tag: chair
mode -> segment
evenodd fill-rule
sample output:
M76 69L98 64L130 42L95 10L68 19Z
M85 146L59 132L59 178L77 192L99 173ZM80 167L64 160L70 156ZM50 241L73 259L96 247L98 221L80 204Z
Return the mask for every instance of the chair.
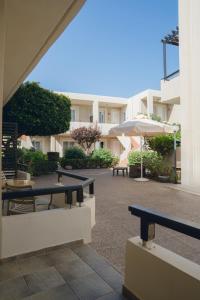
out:
M51 193L51 197L49 201L49 199L36 198L38 197L33 196L24 198L16 199L12 199L8 201L7 211L7 215L27 214L28 213L44 210L48 209L49 211L51 208L53 199L53 195Z

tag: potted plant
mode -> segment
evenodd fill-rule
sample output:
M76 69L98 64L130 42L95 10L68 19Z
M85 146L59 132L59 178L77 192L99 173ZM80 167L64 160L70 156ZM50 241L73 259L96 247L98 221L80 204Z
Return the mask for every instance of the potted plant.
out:
M141 176L141 152L139 151L131 151L128 157L129 169L129 177L133 178L137 178ZM145 174L145 167L143 164L143 174Z
M158 178L160 182L165 182L163 183L170 182L170 177L172 173L173 169L172 171L172 166L168 163L164 162L160 165Z

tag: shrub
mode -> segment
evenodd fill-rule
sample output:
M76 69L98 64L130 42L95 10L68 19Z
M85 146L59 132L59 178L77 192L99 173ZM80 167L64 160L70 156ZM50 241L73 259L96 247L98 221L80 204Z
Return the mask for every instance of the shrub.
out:
M43 154L41 151L37 150L31 150L23 148L19 151L18 149L19 161L21 163L27 164L27 168L28 168L27 172L31 173L34 176L39 176L43 174L48 174L48 173L56 171L58 165L56 161L51 161L47 160L47 155Z
M129 166L140 165L141 161L141 154L143 158L143 163L144 167L148 169L151 173L151 176L155 177L156 175L157 177L162 161L162 156L158 153L155 151L143 151L142 153L139 151L133 151L129 154L128 159Z
M148 139L148 143L151 149L155 151L156 151L163 156L166 156L172 153L174 146L174 139L173 135L169 134L170 135L162 135L154 137Z
M87 152L85 153L90 153L90 151L97 141L99 141L99 140L101 136L101 131L96 127L88 127L90 128L85 127L82 127L72 130L71 135L74 140Z
M99 161L100 166L112 166L118 162L117 158L112 154L110 150L102 148L98 149L95 149L92 154L91 157L93 159L97 161Z
M38 176L54 172L56 171L58 166L56 161L42 160L36 160L38 161L34 161L29 167L29 172L34 176Z
M64 157L67 159L84 159L86 158L86 154L84 152L82 148L76 146L72 146L74 147L71 147L67 149L66 150L64 154Z
M58 163L59 159L59 152L47 152L47 156L49 161L57 161Z
M65 167L70 166L74 169L93 168L99 168L97 167L103 168L107 168L113 166L118 163L118 158L112 155L112 154L109 150L103 149L98 149L93 152L91 156L86 157L82 158L68 158L68 156L63 156L65 157L61 158L60 163L63 168L67 168Z

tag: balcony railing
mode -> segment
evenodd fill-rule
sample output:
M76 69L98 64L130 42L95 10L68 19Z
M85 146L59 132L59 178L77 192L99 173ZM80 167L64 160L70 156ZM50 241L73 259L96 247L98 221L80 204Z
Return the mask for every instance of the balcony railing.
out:
M169 81L170 80L174 78L179 75L180 71L181 70L177 70L172 73L164 77L163 80Z
M95 179L94 178L90 178L72 173L60 170L57 170L58 178L58 183L61 183L61 180L62 176L67 176L76 179L77 179L82 181L78 184L64 185L52 187L38 188L23 190L7 191L2 193L2 199L3 201L28 197L46 195L50 195L64 193L65 195L65 203L71 207L72 203L72 192L76 192L77 194L77 199L76 199L79 204L80 207L84 200L84 188L89 187L89 193L90 195L94 195L94 183Z
M93 122L95 123L85 122L71 122L70 125L70 130L76 129L80 127L86 127L95 126L99 127L103 135L107 135L109 132L109 130L115 126L119 125L119 123L99 123L99 122L97 123Z
M190 221L187 221L177 217L173 217L168 215L159 213L152 210L140 206L134 205L133 206L129 206L129 210L131 214L136 216L140 218L141 222L140 232L140 236L144 243L148 242L153 240L155 236L155 224L157 224L173 230L194 238L200 240L200 224L195 223Z

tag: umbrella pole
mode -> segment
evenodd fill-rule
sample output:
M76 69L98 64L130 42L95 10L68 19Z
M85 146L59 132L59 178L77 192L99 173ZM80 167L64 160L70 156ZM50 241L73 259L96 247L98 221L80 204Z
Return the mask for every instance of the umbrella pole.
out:
M141 159L141 178L143 178L143 143L142 136L140 136L140 145Z
M150 180L148 179L143 177L143 138L144 137L140 136L140 145L141 159L141 176L138 178L133 179L136 181L142 182L146 182Z

